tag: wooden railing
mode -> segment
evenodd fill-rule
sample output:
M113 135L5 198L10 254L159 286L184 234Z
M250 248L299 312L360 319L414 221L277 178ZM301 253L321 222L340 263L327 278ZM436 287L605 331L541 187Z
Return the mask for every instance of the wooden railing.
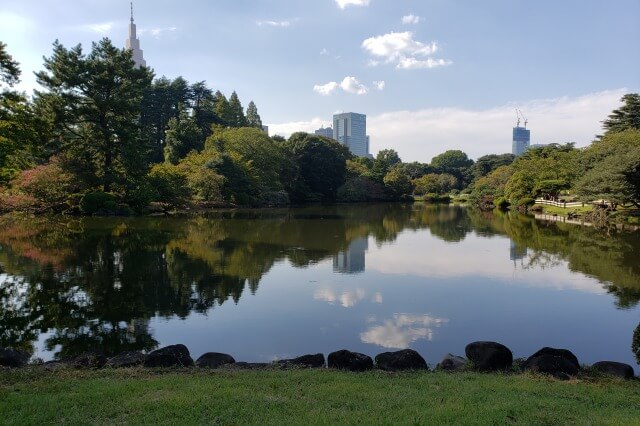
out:
M553 206L566 208L571 207L584 207L585 203L583 202L558 202L549 200L539 199L535 199L535 204L549 205Z

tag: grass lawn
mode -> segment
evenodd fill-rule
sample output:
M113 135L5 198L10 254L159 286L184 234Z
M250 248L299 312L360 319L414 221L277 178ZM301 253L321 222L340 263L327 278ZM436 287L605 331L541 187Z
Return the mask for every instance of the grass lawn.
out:
M543 205L543 213L551 215L566 216L570 212L574 212L582 216L586 213L593 210L593 206L588 204L587 203L584 207L580 206L576 207L568 207L566 208L547 205Z
M111 424L115 423L150 424L412 424L560 424L567 423L590 424L640 424L640 382L605 378L565 381L527 375L495 375L471 373L439 373L415 372L396 374L373 372L359 374L324 370L260 371L151 371L142 369L85 371L76 370L46 371L40 367L13 371L0 371L0 421L4 424Z

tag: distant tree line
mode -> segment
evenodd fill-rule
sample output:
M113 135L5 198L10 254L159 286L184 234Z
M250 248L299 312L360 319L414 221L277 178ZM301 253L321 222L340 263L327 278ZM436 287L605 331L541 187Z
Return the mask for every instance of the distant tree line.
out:
M270 206L312 202L354 202L424 199L428 200L448 200L449 196L463 193L473 205L483 208L528 205L534 197L556 198L569 190L583 199L603 198L620 204L640 202L639 188L640 140L640 96L634 93L623 96L624 105L603 122L605 131L588 149L577 149L571 144L554 144L529 151L516 159L512 154L490 154L473 161L462 151L452 149L434 157L430 163L403 162L396 151L385 148L374 158L356 157L335 140L300 132L286 138L264 134L258 109L252 100L245 109L235 91L229 97L208 87L205 82L188 83L184 78L155 78L151 68L136 68L130 52L116 47L104 38L85 53L80 45L68 49L56 41L37 78L43 89L30 98L14 89L20 78L20 68L0 41L0 210L51 211L88 214L145 212L151 210L229 205Z

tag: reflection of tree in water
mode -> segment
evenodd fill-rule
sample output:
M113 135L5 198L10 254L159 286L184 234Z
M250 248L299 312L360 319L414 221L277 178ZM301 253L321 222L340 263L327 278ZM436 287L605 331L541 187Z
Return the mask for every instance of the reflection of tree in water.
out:
M286 259L296 267L307 267L346 251L353 240L371 237L379 245L395 240L403 230L428 229L433 236L449 242L462 241L470 231L486 237L505 235L530 252L529 266L547 266L560 260L568 262L570 269L598 278L617 299L620 307L633 307L640 299L639 279L640 267L633 256L640 251L637 234L604 235L596 230L557 223L538 222L529 217L507 213L489 215L457 207L390 204L386 205L315 207L294 209L227 212L192 218L86 219L53 218L0 221L0 268L9 276L0 288L0 346L17 346L29 350L41 332L49 330L47 349L59 348L58 357L70 356L89 350L111 353L135 349L149 350L157 345L147 326L149 319L157 316L185 318L191 311L206 312L231 300L238 304L245 291L255 295L262 278L276 263Z

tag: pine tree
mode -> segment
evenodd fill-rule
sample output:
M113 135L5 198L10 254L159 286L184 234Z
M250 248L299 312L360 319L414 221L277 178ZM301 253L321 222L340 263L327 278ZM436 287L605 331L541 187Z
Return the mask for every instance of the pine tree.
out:
M164 153L165 161L173 164L177 164L179 160L185 157L190 151L194 150L198 151L203 148L203 141L202 134L194 119L189 116L185 107L181 106L178 118L171 118L166 133Z
M248 105L246 115L246 119L248 126L257 128L262 129L262 121L255 104L252 100Z
M38 83L47 89L48 93L39 93L40 97L47 97L55 115L54 124L57 135L61 143L60 150L69 157L77 157L81 165L89 170L95 170L95 177L105 192L113 190L115 185L123 189L133 187L146 174L148 159L148 150L140 135L139 124L143 94L151 86L152 74L147 68L136 68L130 52L116 47L106 38L97 43L93 43L91 52L87 55L83 54L81 45L68 49L56 40L52 56L45 59L45 70L37 73Z
M603 127L607 133L612 132L618 132L630 129L640 130L640 94L634 93L626 94L620 100L625 104L612 112L607 119L603 121Z
M214 111L215 115L219 118L221 124L225 126L233 126L233 118L229 102L225 96L219 91L217 91L214 96Z
M229 107L231 115L231 120L230 127L243 127L247 125L247 120L244 114L244 111L242 105L236 92L234 91L229 99Z

